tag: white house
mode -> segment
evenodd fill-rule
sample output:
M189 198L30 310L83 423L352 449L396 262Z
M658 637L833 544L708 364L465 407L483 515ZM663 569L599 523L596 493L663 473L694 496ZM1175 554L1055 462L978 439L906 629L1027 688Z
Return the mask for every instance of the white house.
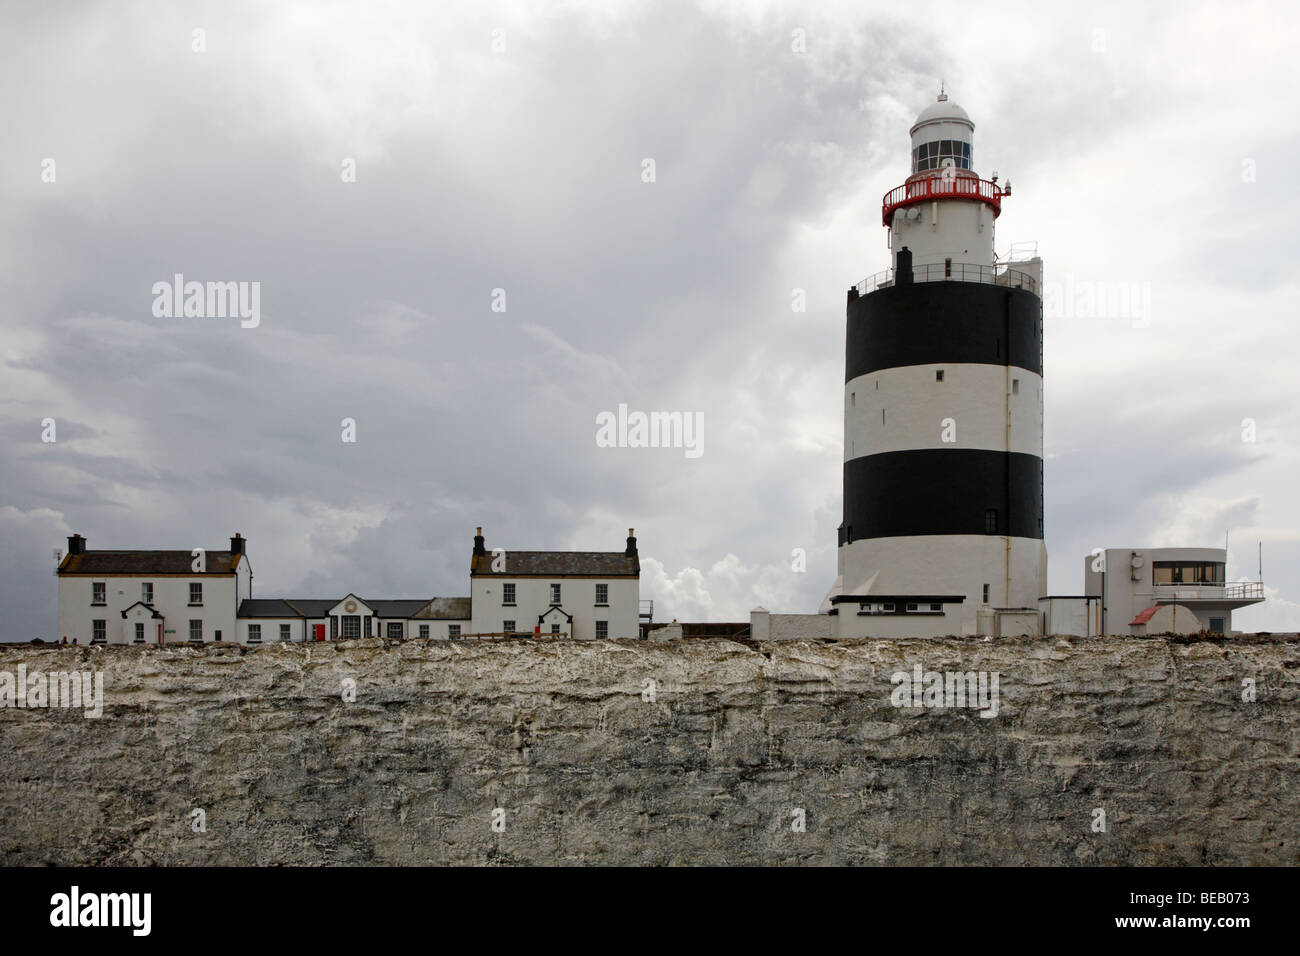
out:
M541 634L582 639L611 638L636 638L640 636L639 558L634 530L630 529L623 552L487 550L481 526L475 535L471 563L472 635L499 636L510 634Z
M237 641L237 609L251 593L252 573L245 549L246 541L237 533L230 541L230 550L207 550L89 551L84 537L76 533L68 539L68 550L58 566L58 639L81 644L153 644L179 642Z

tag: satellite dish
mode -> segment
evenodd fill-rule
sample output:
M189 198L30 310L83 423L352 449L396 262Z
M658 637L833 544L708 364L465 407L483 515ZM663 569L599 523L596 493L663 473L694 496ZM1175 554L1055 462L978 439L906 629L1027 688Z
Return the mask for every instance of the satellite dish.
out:
M1134 554L1131 560L1131 566L1135 569L1140 569L1144 564L1144 560L1142 556L1138 554Z

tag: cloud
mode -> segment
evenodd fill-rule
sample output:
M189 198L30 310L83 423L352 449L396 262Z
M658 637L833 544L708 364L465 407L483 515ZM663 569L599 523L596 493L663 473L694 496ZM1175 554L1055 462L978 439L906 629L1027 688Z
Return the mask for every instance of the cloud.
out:
M642 590L663 617L745 620L751 607L814 611L834 576L841 470L844 289L888 264L879 197L906 175L907 128L940 79L976 120L976 166L1014 179L996 239L1038 238L1049 279L1150 285L1151 324L1079 313L1046 322L1047 529L1054 591L1077 594L1079 559L1093 547L1217 542L1225 529L1266 541L1283 622L1300 572L1300 509L1290 493L1300 427L1293 397L1295 194L1286 172L1299 132L1258 91L1294 87L1298 66L1279 51L1296 14L1263 6L1232 21L1208 4L1171 17L1116 4L1019 16L926 16L895 5L671 4L459 5L224 5L219 11L58 8L0 14L0 70L7 90L0 251L8 265L0 315L0 509L9 573L0 638L53 633L55 613L48 554L74 529L99 547L185 547L246 534L259 596L365 591L371 598L467 593L466 546L476 524L506 547L616 549L634 525L647 558ZM152 317L150 287L178 272L200 281L260 281L263 323ZM706 454L691 461L674 449L597 448L594 415L618 407L703 413ZM40 442L42 418L58 420L58 443ZM358 442L340 441L341 419L356 419ZM807 550L807 572L790 571L791 549ZM57 160L57 182L41 181L42 159ZM192 52L194 27L206 28L207 52ZM1259 422L1254 444L1240 437L1245 417ZM507 290L507 311L491 311L495 288ZM641 181L643 159L655 159L656 181ZM792 30L804 30L807 53L793 52ZM793 289L805 290L807 311L792 311ZM1240 26L1267 15L1269 32Z

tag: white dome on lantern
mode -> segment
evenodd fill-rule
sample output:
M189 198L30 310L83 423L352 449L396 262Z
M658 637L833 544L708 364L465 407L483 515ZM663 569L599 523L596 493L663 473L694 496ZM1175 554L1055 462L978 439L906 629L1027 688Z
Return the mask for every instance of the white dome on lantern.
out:
M941 92L936 101L921 111L910 131L912 150L911 170L914 175L951 166L961 169L972 169L974 123L964 109L948 99L946 93Z
M945 93L941 93L936 102L923 109L916 119L910 131L914 135L920 127L931 124L956 122L966 126L973 130L974 126L973 122L963 108L954 102L950 101Z

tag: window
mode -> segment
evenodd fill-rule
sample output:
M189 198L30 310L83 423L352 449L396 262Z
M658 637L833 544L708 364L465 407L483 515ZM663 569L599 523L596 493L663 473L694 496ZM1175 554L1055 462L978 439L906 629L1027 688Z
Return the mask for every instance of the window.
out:
M102 605L106 604L106 584L103 582L94 582L92 585L92 605Z
M596 584L596 591L595 604L601 606L605 606L609 604L608 584Z
M144 582L141 586L141 599L143 603L150 605L153 603L153 584L149 582Z
M983 586L982 599L982 603L988 605L990 598L990 585L986 582Z
M279 625L280 642L289 642L291 639L291 625L283 623Z
M387 622L387 637L391 640L401 640L403 636L403 624L400 622Z
M516 632L516 621L512 619L508 619L503 621L502 631L506 633L512 633Z
M560 624L551 624L551 635L558 635L560 632Z
M106 621L102 619L97 619L92 621L92 644L106 644Z
M248 627L248 644L261 644L261 624L250 624Z
M918 604L914 603L908 603L906 606L906 610L909 612L916 612L918 609Z
M942 612L942 603L931 603L929 606L930 611L935 612Z
M422 639L428 639L430 634L430 627L426 624L419 624L419 637Z
M881 610L885 612L895 612L895 607L894 603L883 603L881 606Z
M450 624L448 628L449 637L456 638L460 636L461 632L461 625L457 624Z
M1020 384L1018 379L1012 379L1012 394L1019 394L1019 384Z
M359 616L351 615L353 616L343 616L341 620L342 626L342 638L359 638L361 635L361 620Z
M189 586L189 604L192 606L202 605L203 601L202 590L202 584L197 582L192 582Z
M144 624L141 622L135 622L134 629L135 633L134 640L135 643L144 643L145 639Z
M551 599L550 604L557 605L561 604L561 585L558 583L552 583L550 586Z
M503 605L512 606L516 604L516 585L513 583L505 583L502 587L502 599Z
M195 642L201 642L203 638L202 629L202 620L191 619L189 622L189 640Z
M214 641L218 642L222 641L222 630L214 630Z
M945 278L950 278L952 274L952 258L945 258Z
M958 140L941 140L922 144L913 151L914 171L918 172L949 165L959 168L971 168L971 144Z
M938 383L944 381L944 370L940 369L935 371L935 379Z
M595 624L595 635L597 639L604 639L608 637L608 621L597 621Z
M1153 584L1159 585L1178 584L1204 584L1216 586L1223 586L1225 579L1225 565L1221 563L1207 562L1163 561L1154 561L1153 566Z
M986 509L985 514L985 534L994 534L998 533L998 513L996 509Z

